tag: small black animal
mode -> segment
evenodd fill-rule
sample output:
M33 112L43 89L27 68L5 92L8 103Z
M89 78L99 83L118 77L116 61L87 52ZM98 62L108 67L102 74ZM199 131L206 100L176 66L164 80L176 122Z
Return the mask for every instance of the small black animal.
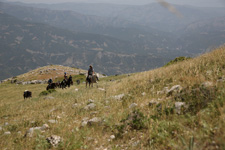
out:
M23 95L24 97L24 99L32 97L32 92L27 90L25 90Z

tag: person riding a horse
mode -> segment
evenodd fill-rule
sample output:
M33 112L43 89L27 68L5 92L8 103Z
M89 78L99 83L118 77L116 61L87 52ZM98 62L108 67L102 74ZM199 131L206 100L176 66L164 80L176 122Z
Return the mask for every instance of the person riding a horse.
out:
M92 77L94 74L94 70L92 66L93 65L90 65L88 71L88 75L86 79L88 82L92 82L90 81Z
M93 88L93 83L97 83L98 79L98 77L95 73L93 67L90 65L88 70L88 74L86 80L86 88L88 83L90 88L91 85Z
M64 74L64 79L67 81L68 78L66 72Z
M52 79L50 78L48 81L48 83L49 85L53 83Z

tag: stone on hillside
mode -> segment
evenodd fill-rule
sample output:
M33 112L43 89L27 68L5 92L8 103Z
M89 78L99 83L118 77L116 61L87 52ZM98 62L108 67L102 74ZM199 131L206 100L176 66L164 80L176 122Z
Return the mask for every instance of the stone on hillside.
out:
M139 140L135 142L132 144L132 147L137 147L139 145L140 141Z
M185 102L176 102L175 105L175 111L177 114L181 114L183 110L188 108L188 107Z
M36 131L41 131L41 127L33 127L29 129L26 131L25 137L32 137L35 130Z
M94 100L90 99L89 98L88 103L94 103Z
M131 109L136 108L138 105L136 103L132 103L129 107Z
M47 124L43 124L43 126L41 127L33 127L27 130L25 136L25 137L29 136L27 137L32 137L34 132L34 131L38 131L43 132L48 129L49 129L49 126Z
M76 103L72 105L72 108L76 108L80 107L80 104Z
M5 132L4 131L4 135L10 135L12 133L9 131Z
M101 118L95 117L89 120L88 121L87 123L89 126L94 125L101 123L102 119L101 121Z
M174 86L170 89L167 91L167 96L169 96L173 94L173 93L177 93L181 91L182 89L183 88L179 85L176 85Z
M213 82L207 81L203 83L202 82L202 87L205 88L212 87L214 85Z
M218 82L225 82L225 77L219 77L217 81Z
M207 70L206 73L208 75L212 75L213 71L211 70Z
M149 104L150 107L154 105L158 105L160 103L154 99L153 99L149 102L148 106Z
M53 147L57 147L60 142L62 142L62 140L60 136L54 135L52 135L46 139Z
M43 131L49 129L49 125L47 124L43 124L43 125L40 129Z
M144 92L143 91L142 96L145 96L147 94Z
M84 127L87 125L88 121L88 119L90 118L86 117L82 119L81 126Z
M88 121L82 121L81 124L82 127L85 127L87 125Z
M91 111L90 115L95 115L99 113L96 111L92 112Z
M83 108L86 110L92 110L96 108L96 104L92 103L89 104Z
M157 95L160 95L167 94L169 90L168 87L164 87L162 91L157 91Z
M99 89L97 90L104 91L106 90L102 88L98 88Z
M36 84L37 82L37 80L33 80L32 79L31 84Z
M55 98L51 96L47 96L43 98L46 100L55 99Z
M54 124L59 122L56 120L48 120L48 122Z
M102 120L100 119L102 118L95 117L93 118L89 120L88 120L87 124L90 126L100 124Z
M121 100L125 95L126 94L122 94L114 96L115 99L117 100Z
M157 91L157 95L161 95L165 93L162 91Z
M75 90L76 91L78 91L77 87Z
M110 138L111 140L115 139L115 135L111 135Z

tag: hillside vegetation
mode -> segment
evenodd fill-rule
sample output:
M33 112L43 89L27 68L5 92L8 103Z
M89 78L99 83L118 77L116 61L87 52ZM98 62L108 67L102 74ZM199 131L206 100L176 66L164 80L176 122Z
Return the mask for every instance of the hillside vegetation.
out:
M225 117L225 108L224 104L225 98L225 46L196 58L190 59L157 69L145 72L128 75L113 76L101 78L98 87L86 88L84 84L76 85L64 90L59 89L46 96L38 95L46 89L46 84L22 85L18 85L7 83L0 84L0 148L5 149L66 149L70 150L79 149L97 149L101 150L106 149L111 150L130 149L128 150L145 149L225 149L225 129L224 125ZM54 144L57 146L51 146L46 139L52 135L56 135L60 137L59 144ZM29 90L33 93L32 98L24 100L22 96L24 90Z

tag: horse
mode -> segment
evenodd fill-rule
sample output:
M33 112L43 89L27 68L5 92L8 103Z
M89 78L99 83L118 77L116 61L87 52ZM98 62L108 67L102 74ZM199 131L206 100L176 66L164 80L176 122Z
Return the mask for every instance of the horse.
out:
M62 88L62 89L66 88L67 83L65 82L68 82L64 79L60 84L60 88Z
M73 83L72 79L68 78L70 79L66 80L64 79L60 84L60 88L64 89L65 88L68 86L69 89L70 85L73 85Z
M57 87L56 83L53 83L49 84L46 88L46 90L53 89L55 89Z
M97 75L90 76L92 75L88 75L88 77L86 79L86 88L88 83L89 83L89 87L92 86L93 88L93 83L97 83L98 80L99 82L98 77ZM98 86L98 85L97 84L97 86Z
M72 78L69 78L66 83L69 88L71 84L72 86L73 84Z

